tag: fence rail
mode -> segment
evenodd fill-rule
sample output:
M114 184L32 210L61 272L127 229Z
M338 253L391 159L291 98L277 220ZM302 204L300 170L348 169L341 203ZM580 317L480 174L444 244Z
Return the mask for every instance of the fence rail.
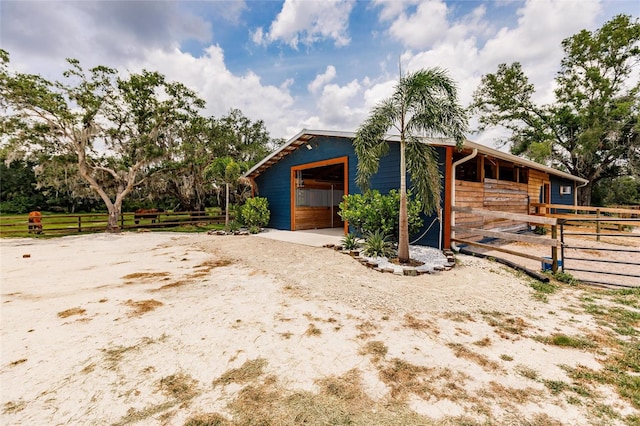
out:
M225 224L225 213L214 213L203 211L193 211L191 212L160 212L136 218L135 212L126 212L121 214L118 221L121 230L167 228L188 225ZM67 214L43 215L40 219L40 232L47 234L63 235L75 233L96 232L104 231L108 225L108 213L90 213L88 214ZM0 220L0 235L8 237L13 236L21 236L38 231L32 224L29 223L27 215L13 216L1 215Z
M558 268L558 248L560 244L558 237L557 219L548 217L479 209L467 207L461 207L453 206L452 210L455 212L467 213L484 217L501 218L516 221L551 226L551 238L531 236L486 229L453 226L451 231L463 232L467 234L478 235L484 237L497 238L502 240L526 242L532 244L538 244L551 248L551 257L546 257L538 256L520 251L508 249L467 239L461 239L453 237L451 241L505 253L521 257L538 261L545 264L550 264L553 272L557 272Z
M618 287L640 287L640 249L628 248L617 248L579 245L571 243L564 238L567 236L586 236L595 237L596 241L600 241L600 237L604 236L614 238L629 238L640 237L640 234L630 233L601 233L601 227L597 225L602 222L608 222L609 218L595 218L576 217L569 219L559 219L561 247L562 271L585 273L590 275L577 277L581 281L594 284ZM565 231L565 226L573 226L586 223L592 225L595 221L596 225L596 231L590 233ZM638 219L628 218L617 218L618 222L634 224L638 223ZM633 260L624 260L610 257L623 254L633 254ZM623 277L626 282L607 280L607 277ZM624 271L615 268L615 265L627 265ZM574 255L568 255L567 251L573 251ZM637 279L632 283L627 278ZM588 258L587 254L596 255ZM604 276L603 279L593 277ZM609 264L612 268L606 268Z

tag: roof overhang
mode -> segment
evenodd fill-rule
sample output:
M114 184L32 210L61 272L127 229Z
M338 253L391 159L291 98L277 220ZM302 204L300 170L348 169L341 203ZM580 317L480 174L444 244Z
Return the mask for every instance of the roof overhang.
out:
M355 139L355 132L348 132L304 129L297 134L276 150L270 154L244 174L245 177L254 178L279 161L283 158L308 142L315 137L331 137L351 139ZM494 149L478 143L466 139L463 145L463 149L477 149L481 154L504 160L519 165L539 170L563 178L575 181L581 184L587 184L588 180L581 178L545 165ZM455 141L447 138L424 138L425 142L433 146L456 146ZM400 142L399 135L387 135L384 139L390 142Z

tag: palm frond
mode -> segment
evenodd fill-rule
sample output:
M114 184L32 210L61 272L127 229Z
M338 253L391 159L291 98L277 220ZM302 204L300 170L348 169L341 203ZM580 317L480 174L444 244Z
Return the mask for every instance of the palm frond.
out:
M369 117L365 121L358 129L353 144L358 160L356 182L362 190L368 189L369 180L371 176L377 172L380 158L387 154L389 150L388 144L385 140L385 135L396 119L396 108L391 99L387 99L376 106Z
M442 189L441 176L438 166L437 159L437 155L433 147L424 143L419 138L413 137L408 138L406 155L407 169L410 175L413 192L417 199L423 203L423 209L426 215L434 213L441 203L441 193Z

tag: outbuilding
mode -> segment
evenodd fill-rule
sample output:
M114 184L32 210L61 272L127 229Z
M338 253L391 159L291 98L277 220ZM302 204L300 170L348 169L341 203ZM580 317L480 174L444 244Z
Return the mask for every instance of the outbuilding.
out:
M535 213L532 203L576 205L576 189L589 181L564 172L467 140L459 151L452 140L440 139L424 139L436 150L442 181L442 205L440 211L431 217L425 217L423 230L409 238L412 244L446 248L450 247L450 231L453 223L496 229L514 229L527 225L508 220L490 221L467 214L452 215L452 205L525 214ZM267 198L271 213L269 227L290 231L326 228L342 228L346 234L348 227L338 215L338 206L344 195L362 192L355 182L358 162L353 145L355 133L317 130L303 130L248 171L245 176L251 179L259 196ZM381 159L378 172L371 178L370 187L384 193L400 187L399 136L389 136L390 153Z

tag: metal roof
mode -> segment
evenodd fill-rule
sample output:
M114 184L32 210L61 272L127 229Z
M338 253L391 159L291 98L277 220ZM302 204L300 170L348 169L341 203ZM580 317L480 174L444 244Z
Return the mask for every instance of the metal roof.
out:
M303 129L275 151L270 154L245 173L244 176L255 178L267 169L287 155L294 151L307 142L315 137L335 137L351 139L355 139L355 132L351 132ZM466 139L463 145L463 149L477 149L479 153L503 160L509 161L515 164L539 170L553 175L572 180L584 184L588 182L587 180L539 163L511 154L503 152ZM424 138L425 142L431 145L438 146L455 146L455 141L445 138ZM399 135L389 135L384 138L390 142L400 142Z

